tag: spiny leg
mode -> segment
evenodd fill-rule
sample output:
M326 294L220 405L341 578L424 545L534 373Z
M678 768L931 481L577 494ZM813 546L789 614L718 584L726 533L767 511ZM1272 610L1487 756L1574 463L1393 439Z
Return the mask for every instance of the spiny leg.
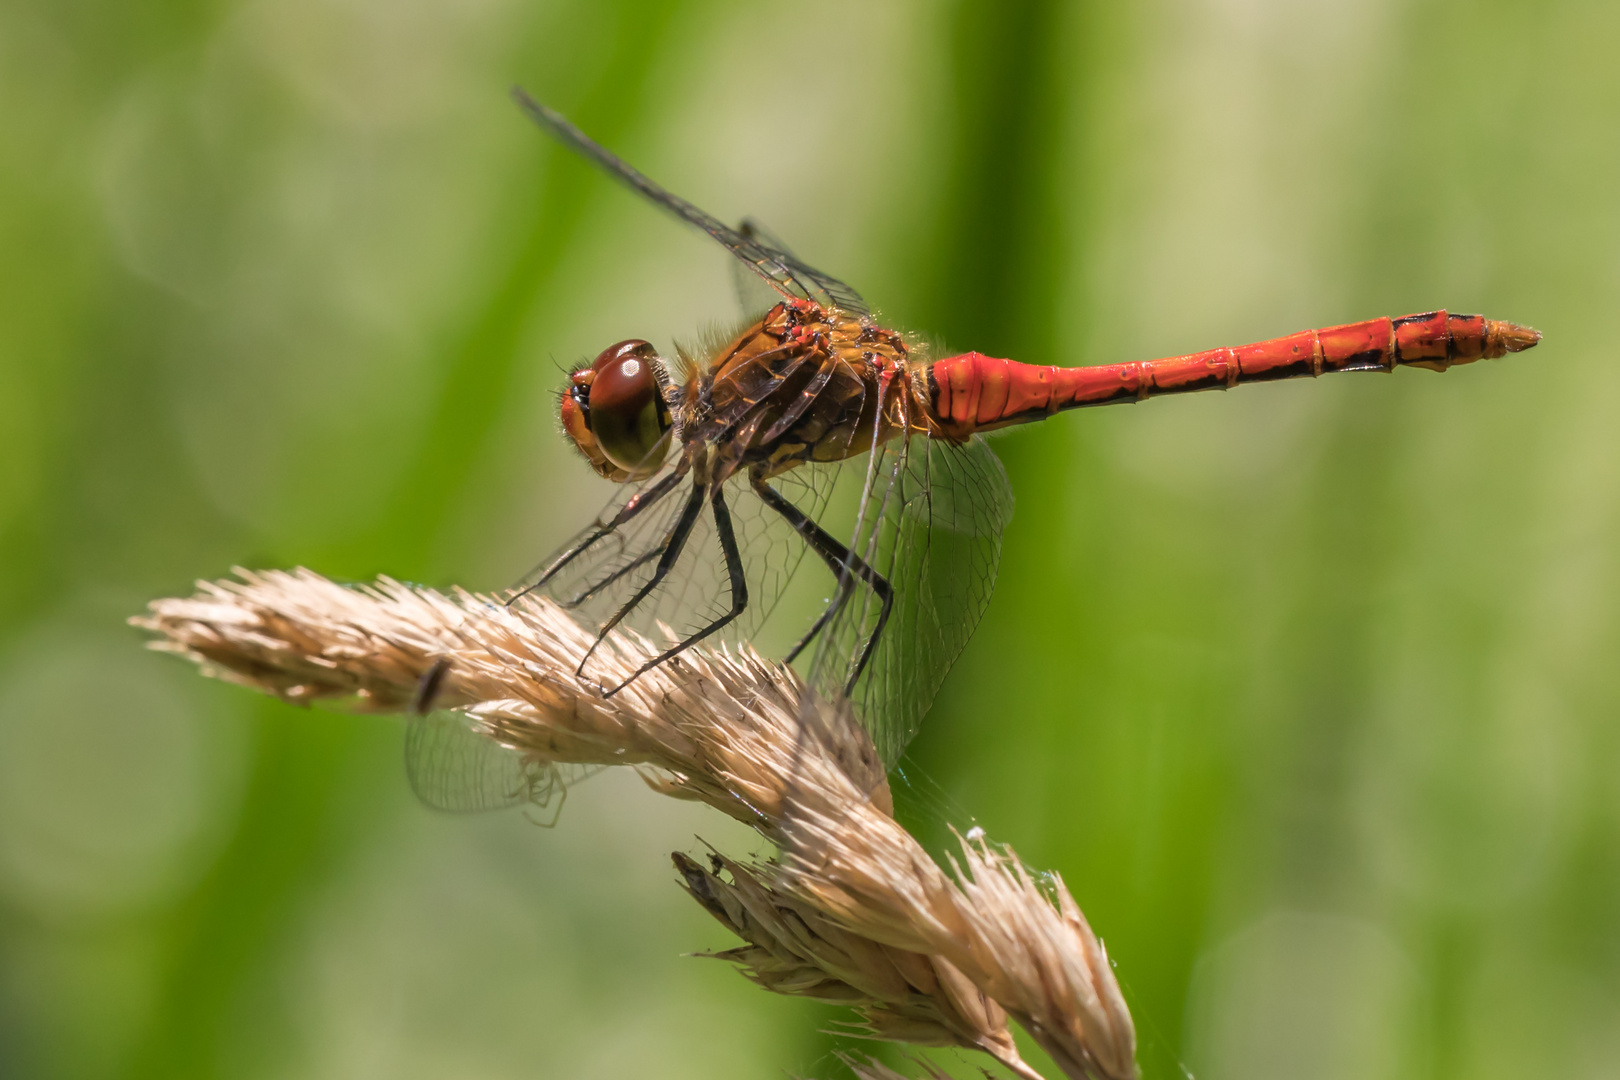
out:
M654 547L618 570L614 571L561 605L566 609L576 608L595 595L656 558L662 555L664 548L662 544Z
M665 549L665 543L660 543L617 570L611 572L561 605L569 609L577 607L590 598L661 555ZM637 507L628 515L621 514L610 527L616 527L652 503L650 502ZM678 474L674 474L661 484L678 478ZM653 502L665 492L660 491L654 498Z
M727 613L644 664L625 681L603 695L608 698L645 672L662 663L719 630L742 614L746 609L748 601L746 579L729 512L723 496L722 484L716 483L713 487L711 500L716 531L728 573L731 596L731 608Z
M636 517L641 512L661 500L687 471L683 462L667 476L652 486L632 496L609 523L599 527L556 559L535 582L527 586L506 601L507 606L538 588L542 587L570 563L593 545Z
M855 579L843 574L839 580L839 588L832 601L826 605L810 629L789 652L783 662L791 664L814 639L846 602L855 585ZM829 559L829 565L837 574L842 570L842 564L834 565Z
M693 482L691 493L677 520L661 546L663 552L652 576L601 628L596 640L585 654L574 674L580 678L587 663L610 631L650 594L666 577L683 550L702 507L704 484Z
M826 563L839 582L838 592L807 633L787 656L786 662L791 663L825 627L842 607L857 580L866 584L880 598L881 606L877 623L863 648L859 661L845 688L845 694L851 693L875 649L890 615L894 599L892 585L868 564L829 534L816 522L772 488L761 477L752 478L753 487L765 504L785 518L789 524Z
M842 606L853 588L855 579L844 573L844 562L836 553L840 550L848 552L815 523L761 479L755 476L752 481L754 488L766 505L784 517L792 528L822 557L837 578L838 590L832 601L826 606L808 631L785 657L785 663L791 663L808 646Z

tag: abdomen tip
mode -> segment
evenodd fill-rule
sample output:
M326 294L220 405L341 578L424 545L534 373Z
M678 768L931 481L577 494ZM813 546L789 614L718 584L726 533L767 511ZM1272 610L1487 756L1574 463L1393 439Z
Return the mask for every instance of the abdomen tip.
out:
M1499 346L1502 351L1496 355L1520 352L1535 346L1542 338L1541 333L1534 329L1507 322L1493 321L1490 328L1488 339L1491 344Z

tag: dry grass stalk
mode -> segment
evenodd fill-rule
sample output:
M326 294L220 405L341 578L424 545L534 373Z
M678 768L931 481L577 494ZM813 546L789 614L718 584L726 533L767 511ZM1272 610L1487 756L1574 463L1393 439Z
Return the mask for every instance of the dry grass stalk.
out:
M873 1036L922 1044L955 1044L985 1050L1024 1076L1038 1076L1017 1058L1002 1008L1020 1020L1070 1077L1134 1077L1134 1031L1103 950L1058 878L1042 889L1012 857L966 841L954 881L893 820L884 770L867 736L846 710L811 700L793 670L746 650L693 649L638 678L609 700L572 674L595 637L549 600L528 597L513 606L459 590L445 594L380 578L375 586L345 587L303 571L238 572L240 580L202 583L193 598L157 600L134 624L161 636L152 646L191 658L209 673L300 703L340 699L374 711L403 711L437 660L450 663L434 702L464 711L480 732L538 762L633 765L663 793L702 801L757 828L784 849L783 862L749 870L723 861L730 883L686 860L681 867L691 893L751 945L725 954L763 986L804 996L850 994ZM616 634L598 651L626 675L653 654L647 641Z
M800 721L807 695L793 670L765 661L750 651L694 649L640 677L609 699L572 674L595 638L547 598L529 597L512 606L457 589L448 595L382 578L374 586L344 587L309 571L238 571L239 580L200 582L194 597L156 600L133 624L161 636L152 646L193 659L208 673L303 705L320 700L350 703L369 712L404 712L427 670L442 658L450 663L435 699L438 708L463 710L478 731L541 762L640 766L647 781L666 794L704 801L770 835L780 817L792 774L781 768L785 749L798 754L810 783L825 769L848 774L884 809L891 805L884 769L863 729L845 711L823 706L809 727ZM615 682L635 670L650 655L646 643L616 633L597 655Z
M768 868L763 873L715 854L709 870L679 852L672 856L692 896L748 945L708 955L737 964L749 979L772 991L854 1007L863 1019L853 1032L866 1037L927 1046L956 1046L984 1051L1025 1080L1039 1080L1039 1074L1022 1061L1009 1031L1005 1012L944 958L888 946L842 929L813 905L773 888Z
M998 851L981 838L961 841L963 862L948 876L893 819L851 800L813 797L791 806L783 829L784 856L778 881L784 891L829 914L843 928L890 946L945 958L1024 1026L1068 1076L1128 1080L1135 1076L1135 1029L1104 950L1057 874L1038 883L1009 851Z

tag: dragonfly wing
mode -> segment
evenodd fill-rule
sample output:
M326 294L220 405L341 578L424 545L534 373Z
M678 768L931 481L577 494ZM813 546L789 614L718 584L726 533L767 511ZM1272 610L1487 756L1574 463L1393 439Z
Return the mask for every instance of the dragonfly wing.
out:
M734 288L742 315L746 318L757 319L780 300L780 294L772 287L743 260L733 260L731 264ZM774 239L759 223L750 218L744 218L740 223L737 232L749 240Z
M885 762L892 767L915 735L945 676L976 628L994 588L1004 530L1012 514L1013 497L1002 465L982 438L974 437L962 446L918 436L891 441L869 456L851 549L888 582L894 599L886 619L878 592L859 585L834 601L841 603L817 649L809 679L821 694L847 693ZM881 631L869 656L866 648L881 624Z
M567 788L601 770L598 766L563 765L532 759L476 731L468 717L461 713L441 711L410 717L405 743L406 774L412 790L421 801L433 809L451 813L475 813L497 810L525 804L544 810L559 810Z
M851 286L839 279L810 266L796 256L780 238L756 220L744 217L738 230L741 235L774 258L780 264L793 269L797 279L811 287L809 297L820 304L859 314L869 314L870 310L863 297Z
M784 297L805 299L864 315L868 310L857 293L845 283L805 264L781 248L759 238L751 238L668 191L595 142L557 112L537 102L520 88L513 88L513 98L538 126L594 163L641 197L701 230L725 247Z

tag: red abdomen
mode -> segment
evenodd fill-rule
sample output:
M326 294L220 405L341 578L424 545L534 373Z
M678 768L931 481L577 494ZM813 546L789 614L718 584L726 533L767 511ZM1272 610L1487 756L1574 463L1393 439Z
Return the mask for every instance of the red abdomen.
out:
M1229 387L1242 382L1313 376L1336 371L1392 371L1398 364L1438 369L1530 348L1541 338L1537 331L1475 315L1453 315L1438 311L1394 319L1384 318L1295 334L1237 348L1226 348L1160 360L1075 368L1032 365L970 353L940 360L928 368L928 395L935 422L952 437L1038 419L1064 409L1140 399L1163 394Z

